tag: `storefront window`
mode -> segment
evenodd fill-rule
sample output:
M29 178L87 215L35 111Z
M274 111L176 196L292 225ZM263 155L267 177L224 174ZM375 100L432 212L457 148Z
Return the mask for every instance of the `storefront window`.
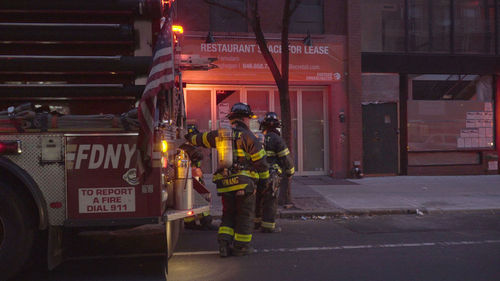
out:
M196 125L199 131L204 132L212 130L211 117L211 90L187 90L186 93L186 123ZM207 159L207 161L202 161L202 166L201 168L204 173L211 173L212 171L211 150L207 149L203 149L202 152L204 155L204 159Z
M493 148L493 84L491 76L468 75L461 76L453 75L421 75L413 78L411 82L411 92L412 99L408 101L408 145L409 151L445 151L468 150L485 150Z
M259 131L259 120L262 119L269 110L269 90L247 90L247 102L250 106L253 112L257 117L259 119L254 119L250 120L250 129L254 132Z
M495 16L493 0L486 0L482 1L472 0L454 0L454 19L455 23L454 30L454 40L455 52L460 53L490 53L494 52L494 41Z
M297 91L289 91L290 99L290 107L292 122L292 139L293 147L292 151L295 162L296 169L298 169L298 151L297 147L298 133L297 126L298 122L297 115ZM274 96L274 105L275 111L281 119L281 113L279 93L278 91L275 91Z
M361 16L362 20L361 24L362 36L362 48L364 52L401 52L405 51L405 8L403 0L372 0L368 1L361 1Z
M408 0L408 18L409 51L414 52L449 52L450 48L450 34L451 30L450 9L450 0Z
M221 126L230 127L230 123L226 116L230 111L233 105L241 101L240 96L240 91L236 90L216 90L216 108L217 128L220 128Z

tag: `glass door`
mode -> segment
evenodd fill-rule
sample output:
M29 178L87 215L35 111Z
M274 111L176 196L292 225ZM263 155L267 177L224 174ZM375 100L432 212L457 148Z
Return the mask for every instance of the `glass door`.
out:
M301 170L305 172L325 172L325 167L326 150L325 141L325 115L323 90L301 90L301 103L302 135L302 165Z
M295 90L289 90L290 100L290 107L292 123L292 145L291 149L295 163L295 168L298 172L299 164L299 155L298 146L299 138L298 133L297 127L298 129L298 115L297 96L298 92ZM279 92L275 90L274 95L274 112L277 113L280 119L282 118L280 104Z
M222 90L216 89L215 92L216 105L215 110L217 129L221 127L230 127L229 120L225 117L230 111L232 106L236 103L240 102L241 100L240 94L240 90L229 89L227 90Z
M212 130L211 105L211 90L207 89L193 90L190 89L185 91L186 111L186 124L195 124L200 132L206 132ZM201 168L204 173L212 173L212 158L213 152L209 149L202 149L204 156Z
M321 175L326 174L328 163L328 155L327 126L326 122L327 118L327 111L326 106L327 102L325 92L323 88L298 88L289 91L290 97L290 106L292 122L292 151L295 162L295 167L298 175ZM281 118L281 113L279 97L279 91L274 91L274 110Z
M263 119L266 113L270 111L270 89L248 89L246 92L247 103L249 104L253 112L258 118L250 120L250 128L252 132L257 133L261 131L259 129L260 125L259 120Z

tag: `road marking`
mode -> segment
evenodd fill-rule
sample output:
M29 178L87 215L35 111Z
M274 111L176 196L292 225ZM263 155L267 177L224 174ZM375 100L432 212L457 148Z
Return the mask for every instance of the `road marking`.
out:
M436 242L414 243L383 244L365 245L350 245L340 246L318 247L279 248L271 249L254 249L254 253L292 252L323 251L348 250L368 249L387 248L423 247L436 246L460 246L469 245L492 244L500 244L500 240L483 240L481 241L450 241ZM66 260L80 260L103 259L129 258L152 257L161 257L165 256L165 253L149 253L147 254L135 254L113 255L89 256L71 257ZM191 256L214 255L218 255L219 251L197 251L195 252L174 252L173 256Z
M382 244L366 245L349 245L341 246L319 247L309 247L287 248L265 249L255 249L254 252L259 253L284 252L295 252L318 251L348 250L366 249L389 248L421 247L438 246L458 246L469 245L492 244L500 244L500 240L485 240L481 241L451 241L437 242L415 243ZM183 256L206 255L216 255L219 253L216 251L201 251L197 252L175 252L173 256Z
M217 255L220 253L217 251L198 251L196 252L174 252L173 255L176 256L183 256L200 255Z
M83 256L71 257L64 259L67 260L82 260L103 259L112 259L123 258L127 258L156 257L164 257L165 253L161 252L163 253L157 253L137 254L131 254L111 255L105 255L87 256Z

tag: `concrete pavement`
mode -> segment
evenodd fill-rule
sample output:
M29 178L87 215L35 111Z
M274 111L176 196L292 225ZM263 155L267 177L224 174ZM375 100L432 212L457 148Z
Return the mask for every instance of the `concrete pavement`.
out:
M339 216L389 214L420 214L440 212L464 212L483 211L500 212L500 175L478 175L476 176L400 176L378 177L366 177L362 179L335 179L325 176L297 176L293 178L292 187L292 193L295 209L279 209L279 217L286 218L316 216ZM222 211L220 197L216 196L215 185L211 183L211 178L205 178L208 188L212 193L212 201L211 212L214 217L221 217Z

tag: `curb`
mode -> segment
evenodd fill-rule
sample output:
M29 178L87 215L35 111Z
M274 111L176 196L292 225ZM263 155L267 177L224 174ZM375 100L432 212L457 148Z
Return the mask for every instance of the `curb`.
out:
M304 211L300 210L286 211L278 211L278 218L291 219L298 219L302 217L323 216L332 217L355 216L366 216L389 215L421 215L440 214L461 213L465 214L482 213L500 214L500 208L474 209L437 209L411 208L413 209L405 208L398 209L360 209L340 210L342 209L334 210L318 210Z
M354 209L348 210L338 209L336 210L316 210L304 211L300 210L286 211L282 211L278 212L279 219L280 218L295 219L300 218L303 216L307 217L316 216L338 217L349 216L364 216L387 215L414 214L418 214L416 209L376 209L378 210L370 209Z
M301 217L324 216L328 217L369 216L392 215L421 215L440 214L461 213L465 214L482 213L500 214L500 208L476 209L444 209L406 208L400 208L398 209L345 209L323 210L278 210L277 214L277 218L284 219L301 219ZM222 215L217 213L216 215L212 215L214 219L221 219Z

